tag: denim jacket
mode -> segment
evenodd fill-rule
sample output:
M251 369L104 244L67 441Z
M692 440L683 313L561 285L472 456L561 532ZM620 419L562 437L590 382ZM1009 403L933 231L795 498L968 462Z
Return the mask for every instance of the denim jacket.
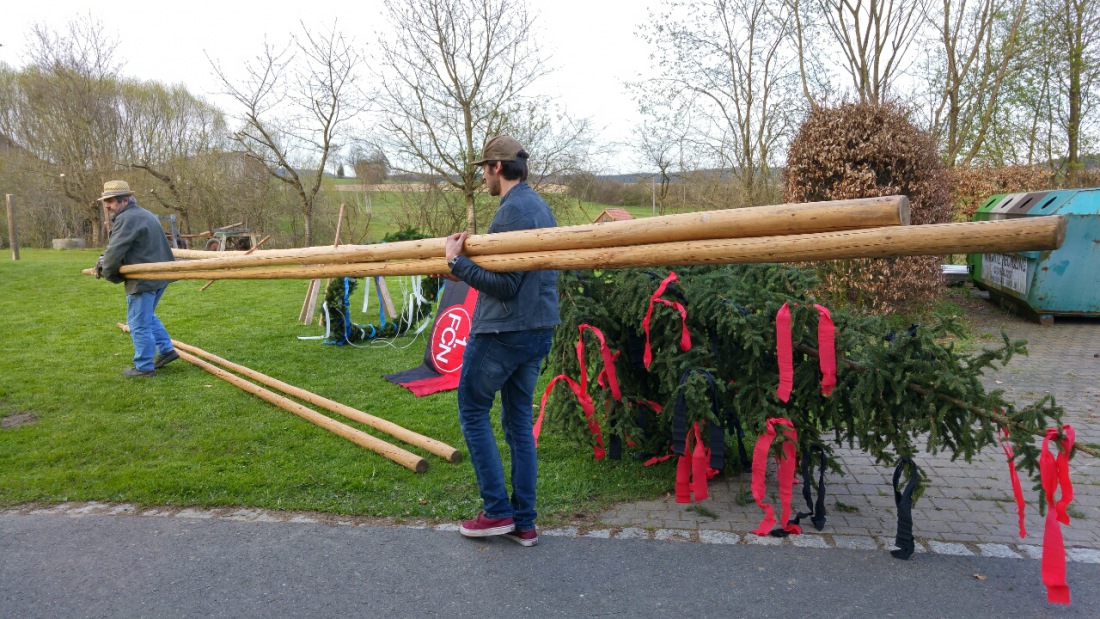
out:
M501 273L485 270L465 256L458 256L451 272L479 292L470 334L485 334L550 328L560 323L558 308L557 271L544 270ZM504 195L487 233L505 232L556 226L556 222L546 202L525 182L520 182Z

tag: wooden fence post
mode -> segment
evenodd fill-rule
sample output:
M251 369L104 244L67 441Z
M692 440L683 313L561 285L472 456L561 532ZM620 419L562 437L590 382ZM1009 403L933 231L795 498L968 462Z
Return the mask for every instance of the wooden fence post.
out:
M19 243L16 224L16 217L14 199L13 194L6 194L6 200L9 244L11 248L12 256L12 260L19 261Z

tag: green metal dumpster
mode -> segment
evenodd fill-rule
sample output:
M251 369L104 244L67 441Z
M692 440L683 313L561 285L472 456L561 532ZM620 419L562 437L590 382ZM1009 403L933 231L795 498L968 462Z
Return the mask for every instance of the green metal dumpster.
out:
M1067 229L1064 243L1058 250L1021 252L1009 254L970 254L967 260L975 286L989 291L991 298L1045 324L1052 324L1055 316L1100 316L1100 188L1021 193L990 197L975 214L974 220L989 220L1041 216L1057 214L1067 218Z
M989 212L1010 194L996 194L987 199L975 212L972 217L972 221L987 221L989 218ZM970 278L974 280L976 284L980 285L982 269L982 254L968 254L966 262Z

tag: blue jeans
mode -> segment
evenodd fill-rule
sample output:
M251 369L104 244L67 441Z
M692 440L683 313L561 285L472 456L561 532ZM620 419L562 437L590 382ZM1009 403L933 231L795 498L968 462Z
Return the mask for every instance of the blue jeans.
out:
M553 332L552 328L492 334L471 335L465 350L457 395L460 423L477 480L486 516L490 518L514 518L517 530L534 529L537 470L537 457L532 430L533 423L532 404L540 361L549 353ZM501 397L501 423L511 456L511 498L506 488L502 463L490 417L490 410L498 391Z
M144 292L127 295L127 319L135 352L133 360L134 366L137 370L147 371L153 369L153 362L156 352L163 354L174 349L170 337L160 320L155 314L156 307L164 292L163 288L156 291Z

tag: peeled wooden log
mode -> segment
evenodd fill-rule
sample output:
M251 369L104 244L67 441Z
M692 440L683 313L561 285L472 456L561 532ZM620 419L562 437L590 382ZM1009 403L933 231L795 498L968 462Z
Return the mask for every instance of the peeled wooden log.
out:
M450 462L458 462L462 456L458 450L439 441L407 429L394 423L289 384L246 367L232 362L199 348L172 339L175 349L185 351L204 358L232 371L287 394L381 431L385 432L406 443L426 450Z
M885 197L810 203L777 205L679 214L633 220L469 236L465 244L466 254L471 257L509 253L600 248L718 238L743 238L909 225L909 200L904 196ZM313 247L283 250L261 251L249 256L225 256L225 252L216 252L219 256L205 258L200 262L172 262L126 266L119 269L123 275L135 272L182 271L265 266L374 262L445 257L444 237L363 246Z
M232 362L194 346L172 339L174 348L206 359L221 366L288 394L392 435L406 443L422 448L451 462L456 462L462 457L458 450L439 441L412 431L392 422L374 416L289 384L246 367ZM118 328L129 334L129 325L117 323Z
M487 270L502 272L536 270L575 270L756 263L810 262L827 260L969 253L1006 253L1057 249L1063 243L1067 224L1064 216L1054 216L886 228L785 236L739 239L718 239L608 248L516 253L477 256L471 259ZM448 272L444 257L409 261L353 264L202 271L131 273L131 277L146 279L276 279L420 275Z
M418 473L424 473L428 468L428 463L424 458L323 415L287 398L255 385L211 364L201 360L181 350L177 352L181 358L230 383L310 422L334 433Z
M172 248L172 252L175 258L188 260L211 259L229 256L242 256L248 254L248 250L231 250L217 251L203 250ZM279 251L277 250L267 250L270 251Z

